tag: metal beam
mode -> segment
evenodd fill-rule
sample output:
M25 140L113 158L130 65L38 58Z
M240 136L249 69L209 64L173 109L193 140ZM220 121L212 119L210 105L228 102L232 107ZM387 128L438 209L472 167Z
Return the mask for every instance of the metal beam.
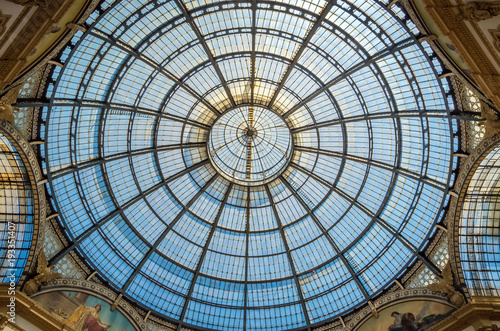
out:
M226 191L223 199L217 213L206 241L199 260L195 270L195 274L193 278L189 287L188 293L179 319L182 322L185 316L190 298L192 297L192 295L196 281L200 273L201 268L205 257L211 242L212 238L221 216L228 199L234 183L230 183ZM180 323L178 329L180 331Z
M117 160L150 153L157 152L180 149L191 148L202 148L206 147L206 143L203 142L199 143L188 143L162 146L149 148L145 148L127 152L120 153L90 160L91 161L84 162L68 167L60 169L50 173L52 180L59 178L63 176L77 172L94 166L103 164L111 162Z
M84 240L97 230L123 211L134 204L152 193L165 186L170 182L177 179L206 164L210 161L206 159L168 178L163 182L159 183L144 191L140 194L131 199L104 217L81 234L73 240L73 243L56 254L50 261L49 266L55 265L68 253L79 245Z
M256 19L257 11L257 0L252 0L251 6L252 14L252 28L251 32L252 38L251 63L251 68L250 66L251 74L251 93L250 104L254 104L255 81L256 77L256 23L257 17Z
M153 245L145 255L129 277L123 286L120 290L121 293L125 293L125 292L135 277L140 271L152 254L158 247L166 236L189 209L192 205L220 175L216 174L208 181L204 185L191 199L177 215L173 221L172 221L158 238Z
M410 242L394 229L383 220L377 217L373 219L383 228L390 233L417 257L431 272L439 278L442 278L440 270L430 261L424 256L420 254L420 253Z
M369 57L362 62L352 67L336 77L326 83L324 87L320 88L311 94L300 102L294 106L283 115L284 120L288 117L301 107L309 102L315 98L319 95L338 83L344 79L352 75L362 69L369 66L375 62L385 57L390 54L393 54L411 45L415 44L415 39L412 37L399 42L388 48Z
M325 180L301 167L294 164L293 166L297 169L309 175L322 184L331 189L340 196L354 205L362 211L375 222L377 223L390 233L408 249L437 276L441 277L441 272L434 266L423 256L419 252L417 248L415 247L405 238L382 219L371 211L358 201L352 198L347 194L341 190L333 186Z
M294 146L294 151L300 151L320 154L324 155L331 156L341 159L349 160L377 167L412 179L423 183L442 191L448 191L447 185L408 170L399 168L395 166L371 159L366 158L337 152L301 146ZM315 175L307 170L292 162L291 163L293 166L306 172L311 175Z
M272 207L274 215L278 225L278 228L280 232L290 265L297 290L301 304L305 319L307 325L310 325L310 319L305 302L304 296L302 290L300 283L298 279L296 270L289 246L286 237L280 217L275 205L274 200L270 191L268 183L264 185Z
M218 77L221 82L226 93L233 107L237 105L234 100L231 92L228 86L224 76L218 64L215 60L213 55L204 37L201 33L190 13L182 1L178 0L175 0L175 2L182 12L188 23L198 39L216 72Z
M250 222L250 197L251 189L249 185L247 188L246 206L245 227L245 236L246 240L245 245L245 267L244 290L244 331L247 327L246 321L248 316L247 312L248 310L248 286L249 254L249 244Z
M433 117L446 118L449 116L449 112L446 110L405 110L403 111L393 112L389 112L373 113L349 117L345 117L342 119L337 119L326 121L320 122L313 125L307 125L300 127L294 128L290 130L292 133L296 133L304 131L346 123L373 120L394 118L425 117Z
M336 6L337 0L329 0L319 16L310 29L307 35L301 44L300 48L297 51L291 63L287 68L286 72L285 72L268 105L268 108L272 109L272 107L285 83L291 73L298 62L302 54L306 49L312 38L325 19L327 15L330 11L335 4Z
M323 225L317 218L315 214L314 214L304 200L291 185L281 174L280 178L283 183L289 189L293 195L311 218L331 245L336 253L342 261L348 270L351 276L356 283L359 289L362 293L367 301L371 299L371 298L363 284L361 282L357 274L349 262L342 253L333 239Z
M55 98L52 103L52 106L61 106L97 108L125 111L140 114L162 118L198 127L203 129L210 130L211 126L197 121L187 119L183 117L165 113L161 113L156 110L140 107L121 104L109 103L98 101L83 100L81 101L73 99L59 99ZM47 107L51 104L47 102L38 102L35 100L28 100L18 99L14 105L18 107Z
M133 48L126 44L116 39L102 31L97 29L93 29L87 33L102 40L126 52L137 59L138 59L147 64L171 80L178 85L183 88L190 94L203 104L210 110L216 114L217 116L221 114L216 108L203 98L194 90L185 83L178 78L152 59L140 53Z

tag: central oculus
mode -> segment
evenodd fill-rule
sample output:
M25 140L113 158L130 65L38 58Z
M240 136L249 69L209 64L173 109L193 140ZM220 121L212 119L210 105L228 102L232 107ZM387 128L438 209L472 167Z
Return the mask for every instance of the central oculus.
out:
M290 131L287 125L279 115L267 109L257 106L242 106L226 112L217 119L210 132L208 143L208 153L211 161L215 168L227 179L238 184L247 185L260 185L268 182L279 176L287 166L292 154L292 139Z

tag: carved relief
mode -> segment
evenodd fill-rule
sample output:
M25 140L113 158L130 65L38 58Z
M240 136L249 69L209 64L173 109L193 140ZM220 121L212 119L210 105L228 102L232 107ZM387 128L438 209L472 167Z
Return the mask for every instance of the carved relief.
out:
M19 108L11 106L17 100L17 96L21 86L19 86L8 91L0 100L0 120L4 120L8 121L12 123L14 122L14 118L13 111L19 111Z
M460 6L460 11L459 18L472 21L477 22L491 18L500 14L500 2L473 2Z
M0 11L0 37L6 30L6 26L8 21L11 17L11 15L3 14L1 10Z
M11 2L25 6L38 6L44 8L47 6L46 1L47 0L6 0L10 2Z
M484 125L485 129L485 137L488 138L500 132L500 119L493 109L490 108L486 103L481 101L481 117L487 120L483 122L480 122L480 124Z
M500 25L498 25L496 29L490 29L489 31L493 39L493 44L496 50L500 52Z
M30 295L36 292L41 285L50 281L54 279L61 278L61 274L51 271L56 267L54 266L49 267L43 250L43 248L38 257L37 272L37 276L30 280L24 285L23 290L26 294Z
M480 331L499 331L500 329L496 324L492 324L491 326L484 327L480 327L480 328L476 330Z
M445 294L449 298L451 303L459 307L463 306L466 302L462 294L455 289L453 285L453 277L451 268L450 263L448 263L443 270L441 276L444 278L440 279L438 283L428 285L427 287L432 290L438 292Z

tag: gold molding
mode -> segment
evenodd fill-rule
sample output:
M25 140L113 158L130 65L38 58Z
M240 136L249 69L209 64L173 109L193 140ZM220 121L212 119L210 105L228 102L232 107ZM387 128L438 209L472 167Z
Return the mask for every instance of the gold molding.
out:
M494 65L489 58L491 55L500 65L500 59L496 53L492 51L493 47L479 27L476 22L483 18L489 18L500 13L500 3L490 3L490 11L484 10L489 14L479 14L473 9L482 8L483 3L477 3L476 8L472 4L462 5L453 5L450 0L422 0L426 7L425 9L443 35L448 37L464 60L471 69L470 74L486 96L492 100L496 107L500 109L500 73L497 72ZM483 43L488 50L488 55L479 43ZM476 36L479 36L480 41Z
M0 93L5 93L12 88L23 83L28 77L32 76L48 63L67 43L74 35L76 31L66 26L66 22L73 22L77 24L82 24L96 7L100 0L53 0L44 2L46 7L29 5L24 7L22 13L16 19L13 24L0 40L0 47L6 47L0 59ZM19 27L23 20L29 20L20 28ZM16 34L12 42L8 41Z
M457 6L459 9L459 14L458 18L460 19L478 22L482 20L486 20L491 18L500 14L500 1L494 2L472 2L465 4Z
M500 24L499 24L496 29L489 29L490 34L493 39L494 43L493 45L498 52L500 52Z
M2 313L0 313L0 330L5 330L6 327L15 331L28 331L14 323L13 323L10 321L9 320L10 317Z
M13 15L3 14L1 10L0 11L0 36L6 31L6 27L7 23L12 16Z
M15 310L16 316L22 317L25 320L43 330L59 331L75 331L75 329L65 324L40 306L32 299L20 291L16 291L14 296L15 298ZM0 283L0 311L1 315L0 320L1 321L6 312L7 304L11 302L11 295L8 294L9 289L9 285L4 283ZM21 327L17 330L23 330Z
M449 317L433 326L427 331L451 331L462 330L470 326L474 326L477 329L483 327L491 327L491 321L495 321L500 320L500 297L486 296L488 297L472 297L472 302L464 306L452 313Z
M30 8L24 8L20 14L16 18L12 25L10 27L0 40L0 48L2 48L5 44L11 37L14 32L19 26L24 19L26 17L30 10Z

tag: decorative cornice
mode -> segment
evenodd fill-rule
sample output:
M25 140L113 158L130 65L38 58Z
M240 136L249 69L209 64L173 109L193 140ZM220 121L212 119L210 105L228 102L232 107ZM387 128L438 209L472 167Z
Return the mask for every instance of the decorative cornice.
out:
M481 323L487 323L490 321L489 325L482 325L485 326L491 326L491 321L496 321L500 320L500 297L473 297L472 302L466 305L454 312L449 317L433 326L427 331L450 331L463 330L470 326L479 322Z
M475 2L463 5L455 5L449 0L423 0L426 6L426 10L431 18L436 24L441 33L449 38L471 70L471 76L487 97L491 99L498 109L500 109L500 74L496 71L495 66L490 58L494 58L496 62L500 63L498 55L493 51L493 47L477 24L479 20L490 18L500 13L500 2L497 1L493 3ZM485 52L481 46L482 43L489 51Z
M7 23L12 16L12 15L3 14L1 10L0 11L0 36L6 31L6 27Z
M65 324L51 314L22 292L16 291L15 295L16 315L21 317L32 324L43 330L59 331L75 331L75 329ZM0 306L4 307L11 302L11 295L8 294L9 288L9 284L0 283Z
M27 68L23 68L26 59L21 58L27 54L22 54L24 50L15 50L10 48L6 51L7 57L10 53L15 60L9 61L10 65L16 65L18 68L15 75L10 74L6 85L0 86L0 94L4 94L9 90L19 85L23 84L26 79L34 75L43 68L47 64L49 60L53 59L73 37L77 30L69 28L67 28L59 39L37 60ZM51 23L45 28L50 30L54 24L60 21L63 15L76 0L57 0L63 2L63 4L55 16L51 17L41 18L36 19L38 21L46 21ZM99 4L100 0L86 0L87 3L84 8L73 21L74 24L82 25ZM23 39L30 39L30 45L33 45L32 51L37 43L44 37L45 33L38 33L36 40L31 36L23 32L23 35L16 39L17 44ZM39 8L32 18L35 19L36 13L40 12L41 17L47 13L55 13L56 11L43 8ZM54 2L47 2L48 6L53 6ZM11 35L15 30L9 29ZM28 11L30 7L26 7L24 11ZM2 57L6 57L5 53ZM6 40L4 37L2 40ZM1 77L4 79L7 77Z
M16 331L28 331L26 330L15 323L10 322L9 319L10 317L2 313L0 313L0 330L4 330L8 327L10 329Z
M498 52L500 52L500 24L499 24L496 29L491 29L487 31L489 31L491 36L493 39L493 45Z
M483 94L476 82L472 81L446 52L438 41L439 40L433 40L428 42L431 47L441 60L445 66L451 73L453 75L459 78L461 82L477 95L482 96ZM416 26L422 35L428 35L433 33L427 26L416 7L413 0L399 0L404 9L408 14L411 20ZM492 106L493 102L489 105Z
M9 2L16 3L14 4L19 4L25 6L38 6L44 8L48 7L47 6L46 0L6 0Z

